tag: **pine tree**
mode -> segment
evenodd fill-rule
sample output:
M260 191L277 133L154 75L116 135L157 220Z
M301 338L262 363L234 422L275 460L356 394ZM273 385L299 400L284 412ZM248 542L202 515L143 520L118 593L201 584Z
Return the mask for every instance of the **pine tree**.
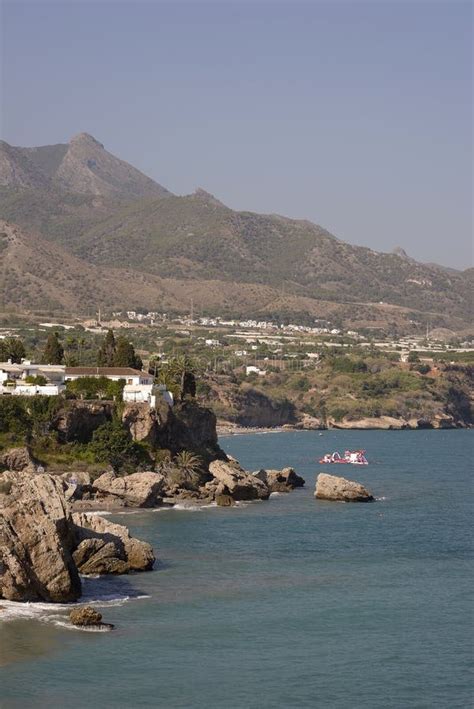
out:
M42 363L47 364L61 364L63 360L64 352L63 348L61 344L57 333L50 333L48 336L44 352L42 358Z
M103 367L113 367L116 363L115 364L116 352L116 343L113 331L109 329L98 352L98 356L97 360L98 366Z

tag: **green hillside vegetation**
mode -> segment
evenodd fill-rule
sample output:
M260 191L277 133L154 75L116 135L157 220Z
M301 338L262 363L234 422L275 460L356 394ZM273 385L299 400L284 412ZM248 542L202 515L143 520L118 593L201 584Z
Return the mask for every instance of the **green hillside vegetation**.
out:
M279 371L270 366L265 377L252 376L248 377L239 372L229 375L211 375L206 385L198 387L202 400L210 403L221 418L246 425L247 408L258 393L280 406L282 401L292 406L295 418L299 418L305 414L318 419L324 424L331 420L338 422L344 419L350 421L383 416L405 419L421 419L429 421L440 414L450 416L463 425L471 425L473 421L472 396L474 381L474 368L470 365L442 365L440 369L434 370L415 363L407 369L385 357L368 357L363 360L356 357L341 356L325 358L317 368ZM265 425L266 408L262 407L262 425ZM249 398L249 388L254 396Z

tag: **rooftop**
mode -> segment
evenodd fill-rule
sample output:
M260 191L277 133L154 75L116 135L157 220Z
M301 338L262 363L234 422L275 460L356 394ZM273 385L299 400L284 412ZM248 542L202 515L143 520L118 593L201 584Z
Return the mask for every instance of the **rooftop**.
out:
M147 372L128 367L66 367L65 371L66 375L73 375L96 376L100 375L107 376L143 376L152 377Z

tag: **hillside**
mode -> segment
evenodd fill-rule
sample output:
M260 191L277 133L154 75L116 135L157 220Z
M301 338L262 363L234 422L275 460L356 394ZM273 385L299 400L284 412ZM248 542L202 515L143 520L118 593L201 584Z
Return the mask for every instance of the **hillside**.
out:
M90 293L90 305L122 304L123 283L115 282L115 276L126 268L129 286L125 305L132 307L137 305L157 309L163 302L163 290L178 289L170 300L187 313L191 296L196 299L203 310L242 314L286 314L325 318L329 315L354 326L410 328L410 321L461 330L470 325L473 268L464 272L416 262L399 249L389 254L343 243L317 224L278 216L234 211L203 190L179 198L106 151L100 143L87 134L81 134L67 144L37 148L13 148L4 144L0 156L0 217L23 227L23 232L36 233L80 261L80 273L90 270L91 279L106 270L113 282L103 303L100 286ZM150 290L136 286L144 281Z

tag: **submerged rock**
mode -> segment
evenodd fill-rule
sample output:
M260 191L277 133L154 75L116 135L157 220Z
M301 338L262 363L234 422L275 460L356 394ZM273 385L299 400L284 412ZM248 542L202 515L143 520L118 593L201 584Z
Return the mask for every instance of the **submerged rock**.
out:
M369 502L374 500L372 494L361 484L344 478L323 473L319 473L316 483L315 497L319 499L350 502Z
M231 496L235 500L246 500L269 499L270 491L266 483L253 475L245 472L237 462L231 459L227 461L217 460L210 463L209 471L219 484L215 493L216 497L220 494L226 494Z
M0 597L16 601L36 601L67 602L77 600L81 593L81 582L72 555L74 540L71 517L64 497L64 484L60 479L43 474L32 476L23 476L10 479L11 488L5 499L0 516Z
M281 470L261 470L254 474L255 476L266 484L271 492L288 492L298 487L304 486L305 481L301 476L297 475L294 469L290 467L288 467Z

